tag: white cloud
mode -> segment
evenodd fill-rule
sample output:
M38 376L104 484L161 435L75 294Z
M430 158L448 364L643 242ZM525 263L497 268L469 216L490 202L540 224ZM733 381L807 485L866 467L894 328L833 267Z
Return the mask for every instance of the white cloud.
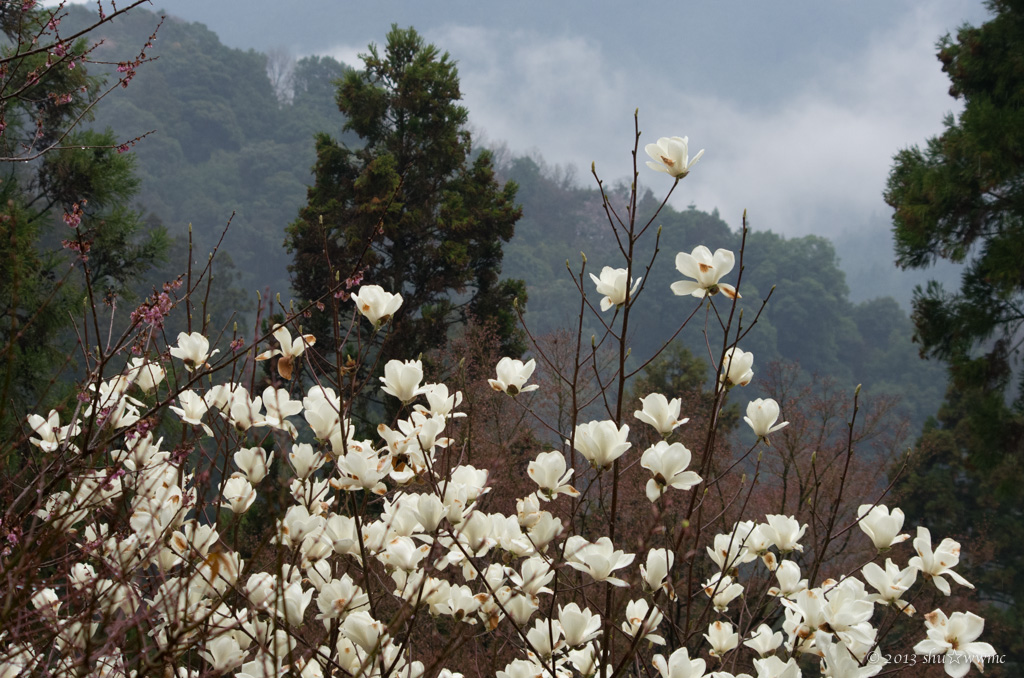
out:
M576 34L549 35L535 29L506 30L456 25L427 30L425 38L449 51L458 61L464 97L473 126L493 141L505 141L514 153L539 151L549 163L575 164L585 179L594 160L603 179L624 179L630 172L634 109L639 107L643 144L662 136L690 136L692 149L707 148L706 155L678 192L677 207L693 202L703 209L719 208L723 217L735 228L745 207L756 227L796 235L813 232L831 235L864 224L872 214L886 211L881 194L894 152L939 131L944 112L955 106L933 51L937 36L956 27L949 24L950 8L962 6L962 0L946 0L908 11L899 23L870 36L863 51L847 62L824 58L816 68L817 76L771 102L753 105L728 92L690 91L673 65L652 54L649 70L637 71L615 61L603 44ZM640 160L641 180L656 191L667 190L671 179L650 174ZM348 63L363 48L339 46L330 53Z
M326 51L326 56L332 57L348 66L357 68L362 66L362 61L358 56L367 52L367 46L369 42L358 46L352 45L337 45Z

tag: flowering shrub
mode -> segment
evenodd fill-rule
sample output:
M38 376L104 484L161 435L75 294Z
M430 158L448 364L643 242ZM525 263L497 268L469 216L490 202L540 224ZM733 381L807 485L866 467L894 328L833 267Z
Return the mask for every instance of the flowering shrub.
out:
M340 319L336 356L320 355L294 313L247 349L219 353L208 331L181 332L172 346L162 346L149 310L173 314L167 293L135 315L131 331L90 357L88 381L74 410L26 416L25 443L5 452L0 561L0 675L107 676L426 676L495 675L502 678L645 675L665 678L818 675L847 678L879 675L892 656L929 658L957 677L995 654L979 637L985 622L970 612L931 611L918 623L916 605L970 584L955 571L961 545L918 526L910 549L901 510L882 505L882 488L847 486L858 408L851 415L843 469L831 496L820 482L794 513L753 513L762 463L788 423L779 421L784 403L741 395L756 378L755 357L738 347L749 328L739 310L744 255L699 246L675 259L686 279L671 286L676 295L694 298L674 310L687 322L703 317L709 359L715 368L705 412L683 412L680 399L654 392L632 399L628 383L645 365L629 355L630 312L646 290L633 252L658 215L640 222L634 193L624 210L604 201L624 259L586 278L586 263L573 275L582 298L573 355L555 360L538 340L531 360L503 357L483 392L538 420L535 448L504 466L522 477L498 477L466 461L471 429L490 425L466 415L463 391L427 381L422 360L390 361L368 379L392 315L401 312L401 294L366 284L350 296L328 291L323 300ZM703 152L689 160L685 137L647 145L653 168L674 177L673 192ZM754 443L737 453L723 443L722 415L731 399L744 406ZM567 419L546 420L536 377L543 373L571 395ZM585 312L605 328L588 349L581 340ZM853 492L864 496L857 514L843 511ZM826 473L813 455L807 465L815 479ZM130 347L136 353L122 370L111 370ZM500 496L507 487L527 488L508 502ZM260 377L253 360L276 361ZM598 383L597 394L582 397L589 383Z

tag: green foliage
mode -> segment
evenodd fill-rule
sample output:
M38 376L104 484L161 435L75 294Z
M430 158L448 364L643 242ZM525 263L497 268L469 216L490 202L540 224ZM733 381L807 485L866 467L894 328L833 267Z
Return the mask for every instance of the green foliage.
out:
M939 58L951 80L950 94L965 101L964 111L958 116L946 116L944 133L929 140L924 149L913 147L897 153L884 198L894 209L893 221L898 261L904 267L926 267L938 258L967 262L959 291L949 292L935 283L915 292L914 319L923 352L951 363L957 380L986 388L1003 388L1018 351L1016 337L1021 327L1024 278L1021 274L1024 251L1024 104L1024 3L1002 0L988 3L995 17L980 27L963 26L954 41L948 34L939 43ZM969 366L980 349L990 367L980 371Z
M124 139L154 131L131 149L138 161L139 201L168 228L175 242L185 242L191 224L196 260L202 262L217 243L230 218L232 223L221 246L235 256L237 279L233 296L249 295L239 312L252 311L256 290L267 288L288 297L287 257L280 245L286 224L291 221L304 199L309 169L315 158L311 137L317 131L340 129L332 81L344 74L345 66L330 57L308 57L295 62L291 80L294 96L289 100L279 99L267 76L267 55L228 48L204 25L167 17L149 54L157 59L145 66L127 88L109 96L96 111L95 128L113 127ZM114 60L122 45L144 42L159 20L158 15L141 9L98 29L96 36L106 42L95 50L95 58ZM176 276L186 259L185 247L180 247L160 271L158 283ZM94 15L88 8L72 6L63 25L75 28L88 22Z
M945 361L951 378L945 405L918 445L918 453L898 487L906 513L939 517L947 533L966 536L985 545L980 553L968 554L963 573L977 585L979 598L987 604L984 614L1000 635L992 640L1008 656L1007 676L1024 663L1024 617L1020 612L1024 591L1016 574L1024 564L1022 523L1021 472L1024 460L1024 399L1019 388L1013 394L1013 373L1019 370L1021 322L1024 299L1024 25L1024 3L1017 0L996 0L986 3L995 16L980 27L962 26L954 40L949 34L939 41L939 58L951 81L950 94L965 103L960 116L946 116L944 133L896 155L884 197L894 210L893 222L898 260L903 267L926 267L940 258L965 263L959 290L950 291L935 281L915 291L913 321L922 353Z
M331 288L355 277L403 295L404 305L395 317L388 341L388 356L413 356L444 344L451 327L473 315L479 322L495 324L506 353L518 355L523 349L511 312L513 297L525 302L523 286L515 281L501 281L502 243L510 239L521 210L515 205L516 184L498 184L489 151L471 157L472 148L455 64L411 29L391 28L383 54L371 44L361 72L349 71L338 84L337 105L346 118L345 129L357 133L360 145L353 147L320 133L316 140L315 185L309 189L308 204L288 230L287 246L295 258L290 268L294 289L307 301L322 299Z
M957 569L976 587L986 621L986 633L990 641L1007 659L1003 675L1017 675L1024 659L1024 645L1020 632L1022 622L1019 601L1024 600L1024 581L1018 575L1024 567L1024 506L1021 501L1020 487L1024 484L1024 431L1018 415L1005 406L1000 392L980 394L975 390L965 391L950 388L945 402L918 442L898 485L899 506L908 514L926 517L934 540L949 536L970 545Z
M25 197L15 179L9 176L0 186L0 234L0 267L5 272L0 278L0 395L0 428L5 434L28 406L34 406L49 384L49 377L60 369L67 355L54 340L68 325L68 317L75 309L75 297L70 286L62 284L65 262L59 252L40 249L38 245L45 219L24 206Z
M71 361L77 339L71 327L82 315L91 293L95 304L136 297L134 287L154 263L162 259L169 243L160 224L147 224L130 205L138 190L134 158L118 151L119 142L112 132L78 129L77 122L88 116L101 84L78 60L89 44L82 39L62 56L46 50L31 54L37 45L51 42L54 36L43 29L50 16L44 9L0 14L0 25L6 36L4 84L12 87L0 99L3 119L7 122L0 144L8 162L0 166L0 339L0 438L6 442L16 422L13 415L48 407L67 394L67 386L60 381ZM17 90L23 80L32 84Z

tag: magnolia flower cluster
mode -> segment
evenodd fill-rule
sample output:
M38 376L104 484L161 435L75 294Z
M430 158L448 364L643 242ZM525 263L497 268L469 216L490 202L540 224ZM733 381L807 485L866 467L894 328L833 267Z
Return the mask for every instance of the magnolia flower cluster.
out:
M204 373L214 353L205 335L181 333L169 353L189 378L166 399L165 425L180 426L173 443L150 430L146 399L156 399L172 368L163 358L135 359L118 376L92 384L78 413L27 416L31 443L45 459L76 461L69 483L49 488L35 518L57 534L72 536L67 563L44 573L28 599L44 630L14 641L10 629L0 629L0 675L137 676L124 668L139 663L106 637L109 629L132 628L185 678L216 672L246 678L348 675L371 678L463 675L433 663L432 648L417 656L408 624L432 618L455 639L494 633L494 647L512 648L516 658L494 673L500 678L589 678L614 674L623 644L645 655L645 670L662 678L735 678L725 666L749 666L759 678L796 678L815 661L824 677L866 678L882 671L878 617L888 612L913 616L911 587L930 584L942 595L969 583L956 572L961 545L947 537L934 546L929 530L918 526L911 557L900 560L904 514L881 504L861 505L852 534L886 555L884 566L873 561L837 580L810 581L801 568L809 526L784 512L736 522L726 532L692 541L686 524L676 540L645 524L634 534L604 533L606 509L593 495L620 481L619 468L637 467L655 514L680 495L693 505L712 495L714 466L699 461L677 436L687 422L680 399L653 392L641 398L634 418L659 438L641 451L627 424L606 418L576 424L549 448L532 452L518 466L533 485L507 513L491 510L491 473L470 463L451 435L464 393L426 381L420 360L388 360L373 394L397 407L397 417L370 425L352 416L347 395L324 385L255 388ZM976 614L936 610L926 615L915 652L941 657L953 677L995 653L980 637L984 623ZM699 247L676 258L677 269L690 279L671 286L678 295L740 297L734 287L720 281L735 266L732 252ZM286 381L316 338L276 326L261 359L277 358L277 374ZM280 509L266 526L271 557L243 557L229 537L255 509ZM378 332L402 306L401 297L369 284L350 296L356 309ZM689 159L687 139L675 137L647 146L652 168L683 179L704 151ZM626 305L641 288L625 269L604 268L594 280L603 311ZM512 397L532 390L536 362L504 357L489 387ZM719 362L716 397L753 381L753 356L733 345ZM783 427L778 402L757 398L747 405L745 420L761 443ZM703 632L679 648L678 608L695 603ZM231 449L221 466L196 467L212 438ZM701 572L692 589L686 575Z
M730 533L718 534L706 551L719 570L704 583L704 591L716 611L726 617L735 600L745 594L742 573L749 570L748 563L761 562L777 582L767 593L776 597L785 612L780 631L762 623L744 639L734 622L726 619L711 622L705 637L713 657L723 657L744 645L761 657L752 661L758 676L801 676L796 656L802 653L820 658L821 676L876 676L886 664L879 653L873 651L879 642L878 629L872 622L878 609L890 607L911 616L917 611L905 600L919 573L947 596L951 592L943 574L968 587L968 583L952 570L958 561L959 544L947 538L934 550L928 530L920 526L914 544L916 554L903 568L887 558L884 568L871 561L860 569L861 579L850 575L839 580L826 579L812 589L792 554L804 550L800 542L808 529L791 516L767 515L764 523L738 522ZM980 670L985 659L995 654L990 644L976 641L983 629L983 620L974 614L957 612L948 618L940 609L925 615L927 638L914 646L915 653L939 656L950 676L963 676L973 661ZM879 550L887 550L908 537L898 533L904 519L901 511L880 505L860 506L858 525ZM703 667L692 666L693 672L684 675L703 676ZM777 653L790 656L784 662Z
M378 561L391 578L393 596L436 616L494 631L508 617L522 632L523 655L498 675L538 675L546 664L590 676L600 672L602 611L561 603L554 618L542 614L559 573L558 561L596 584L625 588L638 581L646 594L629 600L616 624L623 634L655 646L665 645L663 603L676 597L675 550L654 547L639 559L603 536L592 541L580 534L566 535L566 524L543 506L580 497L572 482L578 469L562 450L541 451L526 467L538 490L518 501L515 515L488 513L482 500L490 490L488 471L464 463L443 471L436 452L451 443L444 434L463 398L440 384L424 384L417 360L387 364L380 391L414 407L392 426L379 424L376 439L358 440L341 398L330 388L313 385L300 400L273 386L254 398L241 383L220 383L201 393L187 388L169 408L195 437L230 434L243 441L263 428L275 432L270 446L243 442L232 455L233 469L219 484L219 506L237 516L253 507L278 456L285 470L291 503L275 524L275 545L294 555L270 570L246 562L226 545L219 527L196 513L198 482L186 463L150 433L127 437L124 449L109 452L121 474L98 470L78 476L71 490L51 494L39 516L58 530L80 530L82 548L68 580L39 589L31 599L58 638L58 660L39 646L0 646L0 671L46 666L54 675L67 675L100 628L62 615L62 587L90 588L97 598L96 619L147 614L156 643L183 649L205 628L199 655L211 670L246 676L282 675L289 671L311 678L327 675L334 664L353 674L376 676L390 670L415 678L425 670L382 619L374 616L363 584L335 566L338 559ZM912 557L902 569L892 560L864 565L860 574L810 588L793 557L808 529L789 515L767 515L763 523L739 522L729 533L716 535L706 553L718 570L703 583L703 593L718 616L703 635L710 658L724 658L742 645L756 654L753 664L758 676L799 675L796 654L819 656L825 675L875 675L883 665L868 656L878 637L872 620L876 606L915 613L905 598L919 575L948 595L947 578L968 585L954 570L960 546L947 538L934 549L928 530L919 527ZM927 637L915 646L919 652L978 661L995 651L977 639L984 622L975 616L938 610L926 616ZM692 455L682 443L660 440L640 454L639 464L651 473L645 493L653 503L670 490L690 490L703 480L688 468ZM577 426L570 445L596 473L604 471L631 450L628 426L597 420ZM778 584L771 589L785 615L780 629L763 624L742 633L733 613L758 560ZM141 402L126 394L139 367L133 364L127 373L96 386L88 410L105 406L107 426L124 431L136 421ZM904 541L902 512L879 505L864 505L857 524L880 551ZM61 424L57 413L28 417L41 453L78 450L83 422ZM679 401L652 394L641 399L636 418L666 437L682 424ZM651 659L663 678L706 675L707 663L684 648ZM305 624L311 608L315 619L337 632L335 645L302 649L287 630ZM379 516L359 523L343 511L345 494L363 492L385 496ZM523 391L534 366L507 360L497 367L502 391ZM106 521L114 502L129 506L128 533ZM775 414L757 415L765 401L755 401L747 411L755 431ZM123 666L125 659L114 648L96 660L103 666ZM293 442L301 414L315 442ZM205 350L178 357L198 368ZM226 603L229 590L243 594L240 603Z

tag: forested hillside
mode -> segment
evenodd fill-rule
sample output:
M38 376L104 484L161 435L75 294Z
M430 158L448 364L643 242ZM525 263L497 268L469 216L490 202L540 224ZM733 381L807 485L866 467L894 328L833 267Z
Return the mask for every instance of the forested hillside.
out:
M201 253L211 249L231 214L236 213L225 243L236 270L237 299L253 299L255 290L267 288L289 299L285 227L296 219L312 180L315 132L322 131L351 146L357 138L342 134L344 119L334 103L335 81L348 67L328 57L305 57L294 63L290 76L270 82L267 55L227 48L203 25L167 17L150 56L158 58L126 90L108 98L98 110L94 125L111 128L125 138L156 130L133 147L141 180L140 204L154 222L163 223L180 248L189 223ZM798 362L805 373L829 377L850 388L862 382L867 392L901 395L905 415L918 428L941 400L944 384L942 368L918 359L909 319L896 301L886 296L854 304L831 241L819 237L787 238L771 232L755 231L748 237L743 286L745 318L752 319L772 284L778 287L744 348L753 351L762 367L775 360ZM588 254L588 272L599 273L615 251L597 190L583 180L545 170L543 160L506 156L499 167L504 179L516 181L523 215L505 252L503 276L525 280L529 296L526 318L531 331L542 334L564 326L576 314L575 287L566 269L566 258L578 270L581 250ZM648 279L650 294L660 302L636 322L634 355L646 355L672 334L694 304L669 292L670 284L681 277L674 268L675 252L692 250L696 244L739 250L739 215L709 214L699 208L700 195L693 195L690 210L662 212L660 253ZM149 33L159 19L154 13L137 12L107 28L107 48ZM679 339L701 355L700 323L694 323ZM184 260L173 256L165 276ZM597 334L597 322L589 320L588 332ZM653 248L654 228L647 246Z
M167 227L172 236L184 237L190 223L199 250L206 253L216 242L232 213L236 214L224 244L239 272L239 284L249 291L266 287L287 297L287 256L283 249L284 226L295 218L304 198L314 159L313 134L321 130L339 136L343 121L336 111L333 82L346 68L331 58L309 57L294 63L287 99L279 96L267 75L267 56L226 47L203 25L168 17L160 28L150 57L156 57L125 90L108 97L96 110L95 127L110 128L127 138L155 130L131 150L137 157L141 188L139 199L144 208ZM118 44L137 41L151 32L160 19L153 12L137 11L102 28L105 43L97 50L96 59L114 54ZM91 11L73 6L68 21L88 21ZM181 267L183 259L172 257L172 266Z
M911 341L913 325L898 303L889 296L854 304L831 242L819 237L786 238L769 231L752 231L747 238L741 301L747 323L755 317L763 299L775 284L773 296L742 348L754 352L760 365L777 360L799 363L803 371L833 378L842 385L863 384L867 392L896 394L903 399L904 414L918 426L940 403L945 383L942 367L920 360ZM578 305L574 283L566 269L567 257L574 271L579 271L581 250L587 254L587 271L598 274L603 266L619 261L616 242L611 234L597 189L581 188L564 176L554 177L533 159L519 158L508 161L507 176L518 183L525 216L518 224L516 238L506 247L505 274L526 280L529 296L528 324L535 333L550 332L573 321ZM634 355L647 356L671 335L694 306L694 299L674 296L668 287L683 276L674 269L675 254L700 244L739 251L741 243L736 223L742 215L730 215L730 222L692 207L682 212L666 207L654 226L661 226L660 251L648 277L648 293L659 302L642 310L635 327ZM703 321L689 324L679 339L698 355L704 354ZM646 265L654 249L655 233L652 227L639 260ZM592 320L585 331L600 336L598 323ZM658 206L651 193L645 198L650 213Z

